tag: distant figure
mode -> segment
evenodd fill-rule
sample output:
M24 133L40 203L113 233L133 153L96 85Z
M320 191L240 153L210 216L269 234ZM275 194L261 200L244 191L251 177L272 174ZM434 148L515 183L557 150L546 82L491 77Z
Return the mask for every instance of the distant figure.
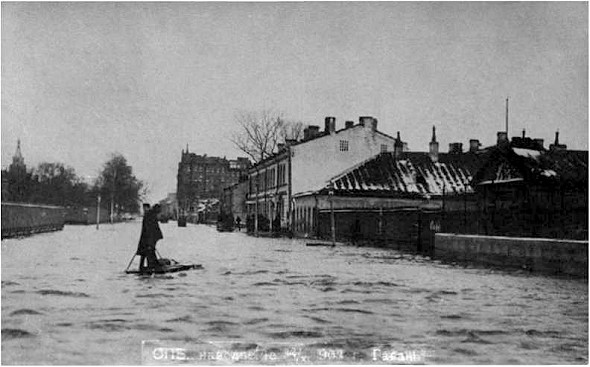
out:
M144 204L144 215L142 223L142 229L137 254L140 255L140 261L139 270L143 272L146 268L144 264L146 258L148 264L147 269L153 270L159 266L156 254L156 242L164 237L163 236L158 223L158 215L161 209L157 203L150 211L148 203L147 206L148 210L146 212L146 204Z
M354 223L352 224L351 229L351 235L352 245L356 246L361 237L361 227L359 219L356 219Z
M277 232L276 233L280 232L281 221L280 216L278 213L273 221L273 232Z
M241 218L238 216L236 219L236 226L238 231L242 230L241 229Z

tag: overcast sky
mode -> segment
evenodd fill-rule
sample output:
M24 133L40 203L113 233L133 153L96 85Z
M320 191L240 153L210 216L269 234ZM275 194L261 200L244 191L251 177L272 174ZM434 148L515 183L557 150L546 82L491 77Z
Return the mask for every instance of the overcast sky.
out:
M176 174L181 151L188 143L191 152L231 158L241 155L227 138L237 128L234 116L238 110L278 109L291 119L322 126L324 116L336 116L338 128L364 114L377 117L380 130L393 136L398 130L412 151L426 151L433 124L443 151L447 151L448 143L477 138L486 146L495 143L496 132L504 129L506 96L510 98L510 135L520 135L524 127L530 136L544 138L549 145L559 128L561 141L573 149L588 149L588 7L586 2L460 3L455 2L263 3L63 3L2 3L2 117L2 167L10 164L19 137L26 165L31 168L42 162L61 162L73 167L80 176L95 177L112 152L124 154L137 177L148 183L152 202L176 190Z

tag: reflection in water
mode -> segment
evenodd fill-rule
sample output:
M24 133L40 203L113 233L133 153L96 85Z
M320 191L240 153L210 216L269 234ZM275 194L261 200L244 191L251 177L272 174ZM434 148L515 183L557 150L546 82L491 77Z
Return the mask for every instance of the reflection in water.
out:
M142 340L165 340L178 344L231 342L247 351L276 343L307 347L342 349L346 357L370 363L375 356L386 362L389 350L405 351L428 350L427 363L587 363L588 294L586 281L452 266L424 257L401 254L391 250L347 247L308 247L298 240L253 238L240 233L218 233L212 227L191 225L179 229L174 222L161 225L165 238L159 245L159 253L182 262L201 263L204 269L149 277L123 274L123 270L133 254L139 237L140 222L100 227L67 226L60 232L2 241L2 362L6 364L140 364Z

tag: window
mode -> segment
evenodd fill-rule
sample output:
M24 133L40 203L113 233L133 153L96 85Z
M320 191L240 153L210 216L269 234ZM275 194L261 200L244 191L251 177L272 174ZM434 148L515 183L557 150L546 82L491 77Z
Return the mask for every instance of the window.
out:
M349 142L346 140L340 140L340 147L339 145L340 151L348 151L349 149Z
M388 146L385 144L381 144L381 152L383 153L388 151Z
M278 185L284 185L285 183L285 166L286 165L282 164L278 166Z

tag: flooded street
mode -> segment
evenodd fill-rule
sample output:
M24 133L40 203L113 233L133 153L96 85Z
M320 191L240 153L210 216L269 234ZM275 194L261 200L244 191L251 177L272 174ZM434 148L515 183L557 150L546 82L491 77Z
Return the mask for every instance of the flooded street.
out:
M588 363L588 290L586 281L452 266L383 249L348 247L306 247L303 240L253 238L241 233L218 233L213 227L192 225L181 229L173 222L161 225L164 237L157 247L161 255L181 262L203 264L203 269L151 277L141 277L122 273L137 247L141 223L137 222L102 226L98 232L94 226L66 226L64 231L2 241L2 364L142 364L142 340L159 340L184 346L219 342L260 346L277 343L344 350L348 363L385 363L383 351L426 351L426 357L419 363L529 364Z

